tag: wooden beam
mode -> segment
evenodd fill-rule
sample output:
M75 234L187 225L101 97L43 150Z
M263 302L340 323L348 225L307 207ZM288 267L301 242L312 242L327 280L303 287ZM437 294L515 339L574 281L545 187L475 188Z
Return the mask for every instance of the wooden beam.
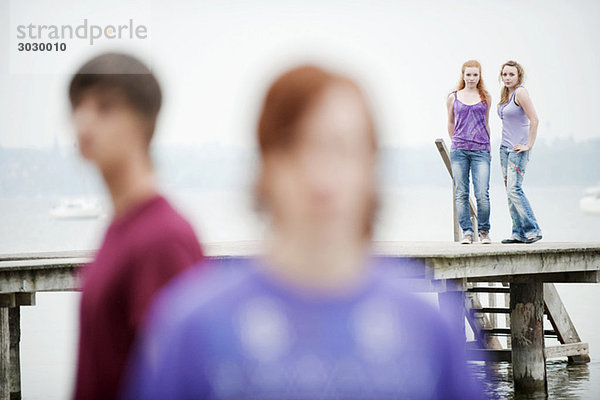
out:
M489 329L485 328L483 329L487 334L498 335L511 335L511 329L509 328L491 328ZM543 333L546 336L557 336L557 333L553 330L544 330Z
M7 293L3 294L0 294L0 308L16 307L15 306L16 304L15 297L14 293Z
M469 292L480 293L509 293L509 288L507 287L482 286L481 286L475 286L473 287L468 289Z
M505 280L512 275L530 275L531 281L542 281L547 274L583 272L597 272L599 268L598 263L600 249L596 251L582 251L576 254L569 252L541 252L537 253L517 252L510 252L502 255L498 254L474 253L468 257L452 257L444 256L426 258L426 262L433 275L431 279L479 278L479 280ZM475 248L484 246L461 246Z
M571 271L569 272L561 272L540 274L536 273L532 274L523 274L486 277L476 277L467 279L470 282L487 282L493 279L496 282L503 282L507 283L512 282L518 283L541 282L566 283L600 283L600 273L597 271Z
M570 318L557 290L554 284L550 283L544 283L544 302L548 317L554 329L557 333L558 338L561 343L566 344L580 343L581 339L573 323ZM569 356L569 362L580 364L590 362L589 354Z
M487 308L492 311L488 311L487 315L490 321L491 326L494 327L498 327L496 312L494 311L497 311L496 304L496 298L497 294L495 293L488 293L488 307ZM491 286L495 285L492 281L491 283L487 283ZM500 311L501 313L504 311Z
M467 359L474 361L510 362L512 361L511 349L507 349L493 350L489 349L467 348ZM574 344L551 346L545 348L544 352L547 359L567 357L578 355L585 355L589 353L589 345L586 343L574 343Z
M452 171L450 158L448 149L446 145L444 140L441 138L439 138L435 140L435 144L445 165L450 177L452 177Z
M12 294L18 292L27 292L29 293L43 291L72 291L79 290L80 286L77 272L83 267L79 264L69 263L61 264L46 268L39 268L8 270L0 272L0 292Z
M511 362L512 358L510 349L467 349L467 360L478 361L504 362Z
M511 294L508 293L504 294L504 303L505 307L510 308L510 295ZM506 313L508 314L505 314L505 326L510 326L510 313ZM509 335L506 339L506 346L509 350L512 346L510 337ZM508 287L510 286L508 282L504 281L503 281L501 286L509 288Z
M35 306L36 304L36 294L35 292L31 293L25 292L27 293L15 293L15 300L16 306Z
M452 180L452 189L451 193L453 216L453 238L454 242L459 242L461 239L461 230L458 218L458 214L456 204L456 189L454 185L454 182Z
M518 394L547 393L547 385L546 362L544 347L543 317L544 313L543 283L534 283L528 284L514 283L510 285L511 333L513 372L513 376L515 391Z
M0 254L0 262L7 261L29 260L40 259L73 258L83 258L90 259L95 255L95 250L80 251L78 250L74 250L70 251L46 252L13 253L7 254Z
M471 312L474 313L486 313L491 314L489 313L500 314L505 314L510 313L510 308L498 307L483 307L480 309L472 309Z
M545 349L546 359L555 358L566 357L570 358L578 356L589 356L589 343L577 342L579 343L563 344L556 346L550 346Z

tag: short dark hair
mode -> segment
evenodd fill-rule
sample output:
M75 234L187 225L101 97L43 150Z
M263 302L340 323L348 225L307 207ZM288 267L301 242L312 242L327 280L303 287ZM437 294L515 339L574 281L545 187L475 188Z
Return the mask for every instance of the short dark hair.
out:
M157 80L149 68L139 60L129 55L117 53L106 53L93 58L84 64L72 77L69 87L69 96L72 108L75 109L81 101L85 93L92 89L102 91L116 90L125 99L127 103L141 114L149 124L148 140L150 140L153 134L157 117L162 101L161 89Z

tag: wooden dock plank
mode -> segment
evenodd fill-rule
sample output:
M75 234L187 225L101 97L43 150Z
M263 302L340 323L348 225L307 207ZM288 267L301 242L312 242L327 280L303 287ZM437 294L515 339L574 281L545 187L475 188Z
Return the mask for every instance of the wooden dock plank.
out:
M376 242L373 246L373 255L397 258L399 263L408 259L419 259L423 261L423 277L434 280L459 279L476 280L480 279L524 282L598 282L600 266L600 243L550 243L510 246L496 244L467 246L449 242ZM73 290L77 290L78 286L76 275L81 266L90 260L89 256L92 252L83 253L79 252L53 252L49 258L44 258L48 253L32 254L30 260L23 259L24 255L0 255L0 293ZM262 247L261 242L236 242L204 244L206 256L218 258L246 257L260 254Z
M491 257L498 256L571 253L575 256L581 253L591 253L597 256L600 251L600 243L594 242L585 243L577 242L539 242L527 245L505 245L498 243L487 245L476 244L470 245L462 245L452 242L409 242L379 241L373 243L373 254L392 257L433 258L443 258L447 259L483 256ZM258 241L238 241L236 242L225 242L203 243L203 247L207 256L211 257L224 256L236 257L241 256L248 256L260 254L263 245ZM71 251L53 252L0 254L0 264L4 261L43 258L89 258L94 254L94 250L86 251Z
M557 358L566 357L570 358L576 356L587 357L589 361L589 343L579 342L578 343L562 344L563 345L545 347L546 358Z

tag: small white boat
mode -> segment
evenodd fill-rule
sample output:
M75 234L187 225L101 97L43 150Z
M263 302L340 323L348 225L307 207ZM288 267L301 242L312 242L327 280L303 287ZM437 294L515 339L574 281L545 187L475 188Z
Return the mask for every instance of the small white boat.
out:
M598 186L588 188L585 190L583 195L580 201L580 209L585 213L592 214L596 214L600 215L600 185L596 185Z
M53 207L50 213L53 217L60 219L92 219L100 217L104 211L97 201L81 198L76 198L72 199L63 199L58 206Z

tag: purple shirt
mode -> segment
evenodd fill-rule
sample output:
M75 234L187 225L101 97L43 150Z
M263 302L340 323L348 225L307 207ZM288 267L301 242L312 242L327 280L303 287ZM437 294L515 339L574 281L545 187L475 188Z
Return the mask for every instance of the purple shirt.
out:
M471 105L463 104L457 97L457 93L454 92L455 99L453 108L455 123L455 128L452 138L451 149L474 150L479 150L490 151L490 137L486 125L486 120L487 104L481 102Z
M356 289L340 295L318 294L290 286L266 274L255 260L237 259L228 266L212 266L186 271L160 294L152 310L147 328L133 355L122 395L123 399L358 399L478 399L483 398L467 373L463 346L446 326L436 310L405 290L388 267L381 265L369 269L368 278Z
M512 150L514 146L519 144L526 145L529 139L529 133L530 121L523 109L523 108L516 104L515 97L516 91L520 86L515 89L515 90L506 104L499 105L498 110L498 114L502 121L502 146L506 146Z

